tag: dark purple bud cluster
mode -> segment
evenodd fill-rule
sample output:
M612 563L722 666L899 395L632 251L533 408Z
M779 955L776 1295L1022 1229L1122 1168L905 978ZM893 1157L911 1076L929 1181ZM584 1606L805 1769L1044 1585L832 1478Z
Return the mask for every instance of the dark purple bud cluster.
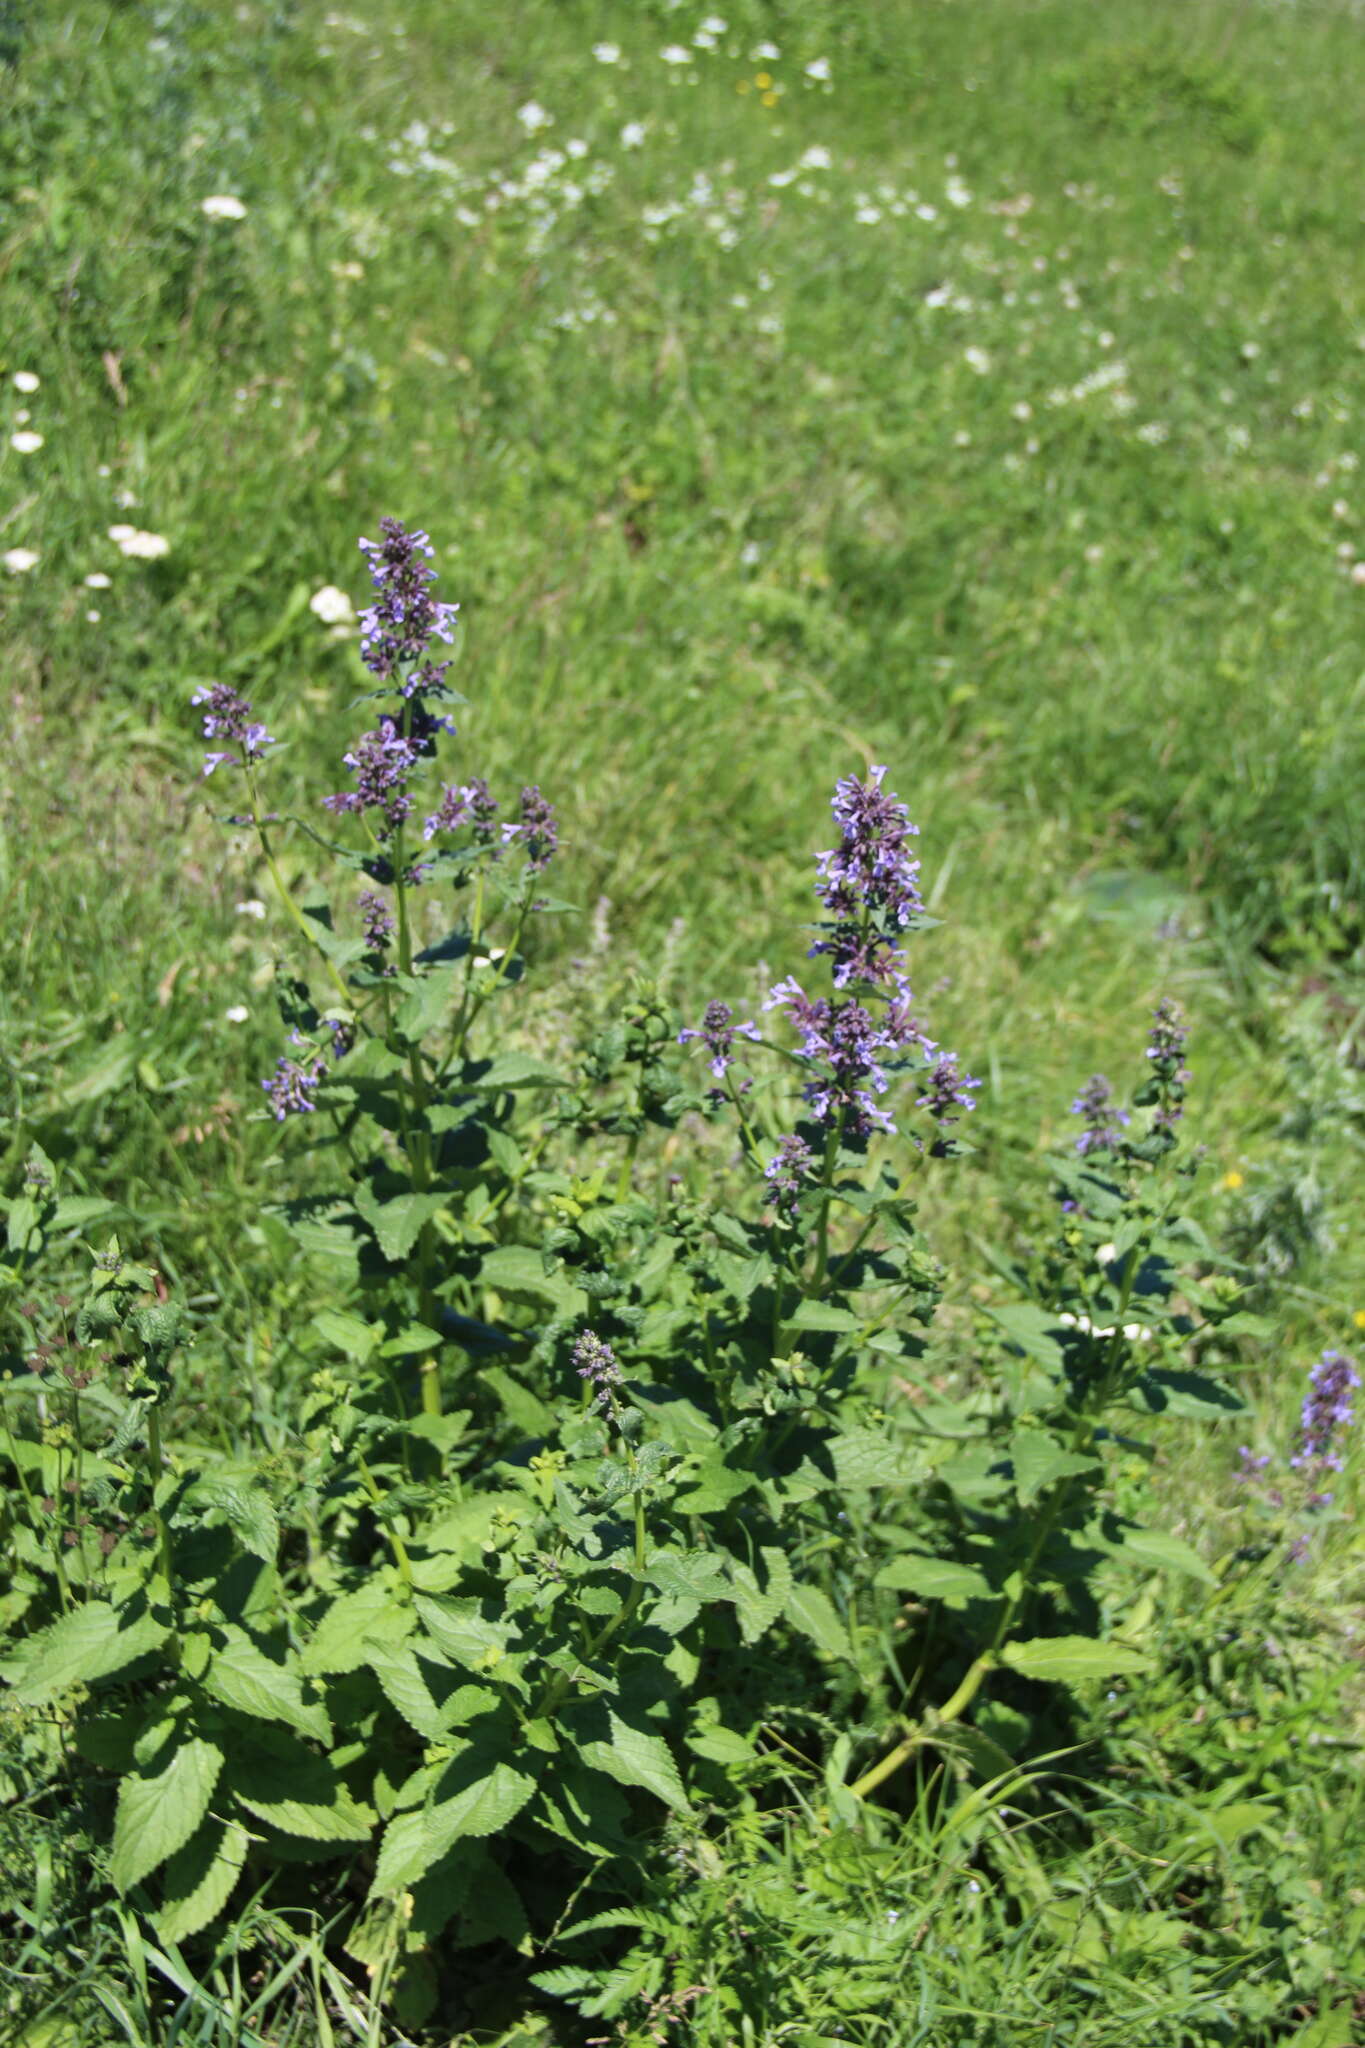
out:
M1173 1131L1183 1114L1183 1095L1191 1074L1182 1062L1189 1033L1177 1006L1170 998L1163 998L1155 1012L1146 1056L1151 1064L1158 1091L1157 1106L1153 1114L1154 1130Z
M610 1346L590 1330L585 1330L575 1342L572 1358L579 1377L590 1384L594 1390L593 1405L606 1410L611 1409L613 1392L623 1384L620 1367Z
M316 1107L316 1091L327 1071L327 1062L318 1054L301 1062L286 1056L280 1056L274 1075L261 1081L276 1120L283 1121L291 1115L312 1112Z
M699 1028L686 1027L678 1033L679 1044L700 1040L709 1054L711 1071L717 1080L723 1080L734 1058L734 1043L737 1036L758 1042L760 1035L753 1021L735 1024L730 1006L721 1001L714 1000L706 1005Z
M376 730L363 734L343 759L356 781L356 790L323 798L323 806L336 813L376 813L371 826L380 842L390 839L411 812L413 800L407 784L421 756L417 744L403 735L393 720L384 716Z
M373 891L365 891L358 897L358 906L361 913L363 937L368 951L377 954L386 950L396 929L396 920L383 898Z
M1352 1396L1362 1383L1353 1358L1345 1353L1329 1348L1309 1373L1309 1390L1302 1403L1299 1446L1290 1460L1291 1467L1317 1475L1343 1470L1342 1439L1355 1420ZM1330 1495L1317 1497L1324 1503Z
M438 810L426 819L423 836L428 841L439 832L453 832L465 825L470 826L476 843L491 844L496 834L499 805L484 778L476 777L460 787L445 786Z
M192 705L203 708L203 732L206 739L225 739L242 750L239 756L224 750L209 752L205 758L204 774L208 775L221 765L249 766L261 757L272 738L264 724L252 719L250 703L227 684L215 683L198 688L191 699Z
M764 1169L765 1178L769 1183L774 1209L782 1220L789 1223L793 1220L798 1199L813 1177L816 1165L815 1156L807 1142L798 1135L787 1135L781 1139L777 1152Z
M974 1093L981 1085L980 1079L964 1074L955 1054L940 1055L930 1069L928 1090L917 1099L917 1107L926 1107L938 1123L945 1125L958 1121L961 1112L975 1109Z
M380 681L389 681L400 667L421 661L433 639L451 642L459 605L434 602L428 588L437 573L426 565L435 552L425 531L407 532L399 520L387 517L380 521L381 539L378 543L362 538L358 545L367 558L377 598L360 615L362 660ZM407 677L402 694L411 697L441 689L448 664L429 665Z
M831 807L841 834L839 846L818 855L816 891L832 919L827 935L812 945L811 954L832 956L834 985L840 989L854 982L891 982L897 978L901 958L897 935L923 907L918 885L919 862L909 851L909 840L918 833L903 802L882 788L886 767L873 765L865 782L850 776L838 781Z
M547 868L558 846L558 830L555 809L536 785L523 787L520 799L520 820L515 823L505 823L502 828L504 843L520 843L525 850L529 867L532 872L542 872Z
M1082 1157L1118 1149L1120 1129L1130 1123L1130 1112L1114 1103L1111 1084L1105 1075L1097 1074L1089 1079L1071 1105L1071 1113L1082 1118L1085 1126L1075 1142L1075 1150Z

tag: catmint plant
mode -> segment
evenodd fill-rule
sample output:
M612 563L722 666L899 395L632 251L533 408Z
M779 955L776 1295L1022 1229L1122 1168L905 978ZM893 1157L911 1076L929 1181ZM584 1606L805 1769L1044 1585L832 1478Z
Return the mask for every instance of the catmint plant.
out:
M538 783L509 796L458 762L448 674L457 607L434 598L431 541L388 519L364 549L375 591L360 623L364 722L304 816L265 808L274 742L245 699L215 684L198 693L214 786L235 777L278 893L294 957L275 976L282 1040L260 1102L301 1173L263 1223L297 1250L303 1375L269 1459L172 1455L159 1429L182 1322L149 1273L106 1246L72 1333L81 1364L102 1345L124 1378L132 1420L101 1437L102 1472L129 1510L77 1580L62 1545L36 1539L15 1670L25 1705L69 1712L111 1782L111 1879L167 1942L191 1939L250 1881L288 1865L312 1912L418 2025L452 1947L554 1945L573 1901L630 1898L665 1826L700 1855L710 1815L761 1811L761 1791L793 1756L822 1782L833 1825L858 1825L872 1795L906 1797L901 1765L973 1706L998 1670L1065 1685L1142 1668L1141 1650L1106 1641L1092 1581L1100 1559L1146 1558L1142 1525L1104 1492L1114 1410L1221 1415L1239 1406L1204 1358L1237 1323L1202 1236L1176 1214L1185 1030L1163 1004L1131 1110L1095 1080L1079 1099L1090 1141L1059 1162L1057 1224L1032 1258L996 1260L1017 1298L980 1300L978 1329L925 1362L943 1279L915 1227L915 1179L959 1157L981 1084L928 1033L911 988L906 947L927 929L911 820L880 766L836 784L834 845L816 859L817 922L804 977L783 976L753 1017L717 996L685 1023L646 981L555 1070L517 1044L527 922L567 908L546 893L560 825ZM8 1214L17 1288L65 1215L39 1160ZM0 1402L20 1483L49 1485L37 1398ZM288 887L274 852L285 832L313 848L337 891ZM738 1170L722 1167L710 1123L727 1132ZM1340 1374L1316 1392L1340 1410Z

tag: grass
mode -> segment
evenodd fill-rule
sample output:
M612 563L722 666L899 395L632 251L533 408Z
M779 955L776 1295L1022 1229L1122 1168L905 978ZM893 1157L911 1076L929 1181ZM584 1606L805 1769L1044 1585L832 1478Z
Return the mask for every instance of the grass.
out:
M9 1068L8 1179L34 1131L126 1210L166 1271L219 1311L250 1385L207 1372L201 1426L226 1432L269 1415L291 1286L255 1218L283 1172L274 1127L251 1117L276 1038L265 989L281 934L247 841L219 835L193 771L192 683L216 675L246 686L281 739L280 802L349 737L358 658L308 607L322 585L361 589L355 538L388 509L429 527L462 614L463 771L541 783L560 805L582 917L565 925L563 959L587 951L588 910L610 898L599 976L660 968L687 1009L794 966L831 780L861 761L886 761L921 824L927 892L946 923L922 956L934 1021L986 1079L971 1167L925 1195L940 1248L954 1259L1027 1223L1031 1164L1087 1072L1132 1070L1146 1007L1171 988L1191 1011L1208 1224L1276 1283L1277 1340L1258 1368L1257 1442L1287 1442L1302 1365L1365 1310L1365 1264L1345 1232L1360 1179L1365 595L1365 284L1354 161L1365 30L1351 7L1153 0L1140 11L1068 0L842 6L735 0L717 47L671 66L660 49L692 43L702 8L529 0L503 12L452 0L207 7L57 1L9 21L1 139L0 547L40 558L0 576L7 668L0 778L0 1034ZM1228 1442L1166 1482L1193 1530L1216 1542L1235 1514ZM954 2038L940 1985L901 2041ZM164 556L130 559L108 535L120 522L166 538ZM1359 1601L1344 1566L1314 1597ZM242 218L207 218L205 197L239 197Z

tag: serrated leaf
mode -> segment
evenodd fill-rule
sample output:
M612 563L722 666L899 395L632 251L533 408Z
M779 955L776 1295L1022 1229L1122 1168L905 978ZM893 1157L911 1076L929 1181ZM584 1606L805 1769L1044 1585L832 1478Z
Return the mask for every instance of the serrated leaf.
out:
M151 1918L163 1942L178 1943L202 1930L223 1910L239 1879L249 1844L249 1834L237 1821L210 1821L168 1861L163 1881L164 1903Z
M485 1620L474 1598L453 1599L419 1593L414 1603L423 1625L440 1652L462 1667L478 1674L485 1670L488 1652L506 1650L511 1631L506 1623Z
M375 1817L372 1811L354 1800L327 1763L285 1734L266 1740L236 1744L225 1783L242 1807L284 1833L313 1841L362 1841L368 1839Z
M330 1343L346 1357L364 1365L373 1351L379 1333L359 1316L346 1311L323 1309L310 1318L312 1326L326 1342Z
M867 1428L854 1428L832 1438L827 1446L841 1489L856 1490L885 1485L905 1486L916 1480L924 1470L923 1458L918 1448L898 1440L886 1432Z
M690 1815L692 1810L685 1793L675 1759L663 1737L628 1725L613 1711L609 1713L610 1740L591 1740L580 1744L581 1761L625 1786L645 1789L681 1815Z
M988 1308L987 1313L1020 1351L1058 1373L1064 1368L1065 1354L1055 1334L1059 1326L1055 1312L1045 1310L1033 1303L1016 1303L997 1308Z
M395 1816L385 1831L372 1888L376 1894L408 1891L459 1839L482 1837L501 1832L520 1811L535 1791L535 1780L505 1763L498 1763L485 1775L453 1796L418 1812Z
M1216 1379L1199 1372L1154 1368L1144 1374L1128 1398L1132 1405L1145 1413L1164 1413L1195 1419L1246 1413L1246 1404L1238 1394Z
M206 1690L223 1704L254 1718L280 1723L325 1743L330 1737L330 1724L322 1706L305 1704L298 1670L283 1666L266 1656L244 1631L230 1624L223 1631L223 1639L212 1655L202 1681Z
M1134 1527L1124 1530L1115 1547L1118 1556L1144 1566L1181 1572L1211 1586L1217 1585L1217 1578L1192 1547L1181 1539L1162 1531Z
M1061 1479L1097 1469L1098 1462L1094 1457L1072 1452L1061 1445L1045 1431L1034 1428L1020 1427L1015 1429L1011 1441L1011 1452L1017 1495L1022 1506L1029 1506L1046 1487Z
M7 1245L10 1252L21 1253L38 1226L40 1214L38 1206L29 1196L19 1196L12 1199L9 1204L7 1228Z
M744 1563L733 1566L734 1598L741 1634L746 1645L754 1643L770 1628L784 1610L793 1589L791 1566L784 1551L778 1547L765 1547L759 1552L766 1568L766 1583L761 1585L753 1569Z
M498 1365L482 1369L478 1376L495 1395L513 1428L528 1437L541 1437L550 1434L555 1424L555 1414L541 1398Z
M845 1333L856 1331L862 1326L860 1320L848 1310L829 1302L817 1300L803 1300L791 1315L783 1319L787 1328L798 1331Z
M560 1303L573 1291L561 1272L547 1273L540 1252L529 1246L507 1245L495 1248L485 1255L480 1268L479 1281L501 1293L534 1301Z
M210 1475L195 1482L184 1497L186 1505L201 1512L220 1512L246 1550L269 1565L274 1562L279 1547L279 1526L277 1513L269 1497L261 1486L216 1475Z
M386 1641L397 1641L411 1631L415 1621L411 1608L399 1605L391 1577L379 1572L361 1586L336 1598L316 1625L299 1658L299 1669L308 1674L342 1674L360 1668L367 1660L365 1637L381 1634Z
M471 1063L464 1076L465 1085L486 1090L512 1090L525 1087L561 1087L565 1085L565 1077L535 1058L522 1052L511 1051L499 1055L487 1063Z
M446 1731L446 1724L411 1647L407 1644L397 1646L379 1641L368 1641L365 1646L365 1658L390 1703L408 1724L428 1741L440 1740Z
M394 1336L386 1340L381 1348L381 1357L399 1357L417 1355L437 1348L443 1340L439 1332L420 1322L412 1321L403 1326Z
M406 1193L381 1203L370 1188L362 1187L356 1194L355 1205L358 1212L373 1230L384 1257L392 1262L402 1261L413 1248L424 1226L445 1204L446 1198L439 1194Z
M1077 1683L1151 1669L1152 1659L1143 1653L1121 1644L1078 1636L1061 1636L1008 1643L1000 1653L1000 1662L1023 1676L1047 1682Z
M92 1600L59 1619L37 1642L16 1690L16 1698L25 1705L47 1700L75 1683L89 1684L116 1673L161 1646L170 1631L147 1612L124 1626L122 1614L106 1603Z
M938 1599L953 1607L962 1607L971 1599L992 1597L992 1587L982 1572L961 1562L906 1552L891 1559L877 1572L874 1583L878 1587L910 1593L924 1599Z
M757 1484L753 1474L736 1470L727 1464L721 1451L712 1450L701 1462L690 1483L675 1497L673 1505L676 1512L688 1514L708 1514L728 1506L730 1502Z
M394 1022L402 1037L414 1043L423 1040L431 1030L452 1016L458 1005L463 979L463 968L436 969L419 978L396 1011Z
M819 1588L798 1583L793 1586L785 1607L786 1618L826 1655L851 1664L856 1662L846 1628L829 1597Z
M193 1837L204 1817L224 1763L223 1750L201 1737L193 1736L179 1745L159 1772L127 1775L120 1782L110 1866L114 1884L125 1893L183 1847Z

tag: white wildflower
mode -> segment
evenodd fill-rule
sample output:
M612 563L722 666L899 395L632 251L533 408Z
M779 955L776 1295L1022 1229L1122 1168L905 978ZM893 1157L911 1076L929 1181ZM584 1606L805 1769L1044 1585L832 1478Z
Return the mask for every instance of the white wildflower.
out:
M309 610L324 624L333 626L354 624L355 614L348 594L336 586L327 585L316 591L309 600Z
M240 220L245 218L248 209L240 198L229 194L216 194L205 198L201 203L201 211L204 216L212 220Z
M1350 573L1350 581L1357 586L1365 586L1365 561L1354 563Z
M831 68L828 58L820 57L808 63L805 67L805 76L818 83L828 82L831 76Z
M775 62L780 61L781 53L780 48L774 43L770 41L761 41L752 48L750 54L752 61Z
M613 65L619 62L622 53L619 45L611 42L600 42L592 46L592 55L600 64Z
M247 1007L239 1004L231 1006L224 1012L225 1020L235 1024L240 1024L249 1021L250 1013Z
M250 898L236 903L234 909L236 914L248 916L258 920L263 920L267 914L265 902L256 898Z
M801 166L808 169L829 169L832 162L831 153L828 148L822 145L812 145L803 154L800 160Z
M986 350L978 346L970 346L964 352L966 363L977 375L986 375L991 369L991 359Z
M40 388L40 379L38 375L30 371L18 371L13 374L13 383L17 391L28 396Z
M638 148L644 143L646 136L645 125L638 121L631 121L624 126L621 132L620 141L623 148Z
M536 133L552 124L553 117L538 102L531 100L522 105L517 111L517 118L528 134Z
M22 574L32 570L39 562L42 557L36 551L19 546L7 550L2 558L5 569L12 574Z
M688 65L692 60L692 52L684 46L673 44L664 47L660 52L661 61L672 66Z
M163 536L123 524L119 524L108 529L109 538L113 540L125 557L130 559L151 560L162 558L170 551L170 542Z
M31 430L22 430L11 435L9 444L17 453L26 454L37 452L44 444L44 437L38 432Z
M111 579L106 573L97 571L89 574L83 579L85 587L94 590L103 590L111 587Z

